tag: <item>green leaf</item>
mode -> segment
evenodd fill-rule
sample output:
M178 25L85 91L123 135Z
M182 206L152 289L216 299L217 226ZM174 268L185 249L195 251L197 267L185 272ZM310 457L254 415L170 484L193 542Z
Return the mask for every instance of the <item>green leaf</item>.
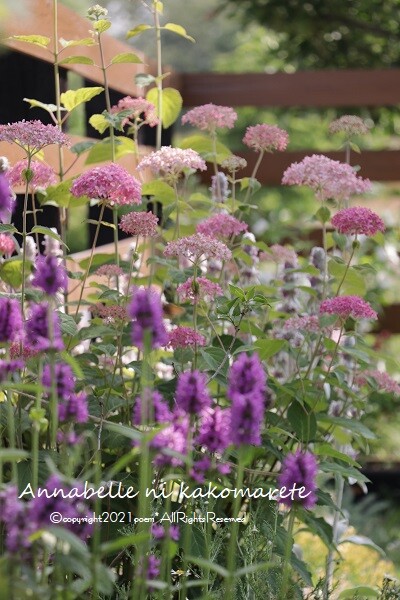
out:
M78 362L75 357L66 351L62 351L60 355L63 361L69 364L78 379L83 379L84 375L82 370ZM61 315L67 316L71 319L72 317L69 315L65 315L65 313L58 313ZM71 324L70 331L74 330ZM75 325L75 332L77 329L76 323ZM63 321L63 317L61 317L61 321ZM70 335L74 335L73 333ZM62 323L61 326L62 328Z
M145 24L140 24L135 27L135 28L128 31L126 35L126 39L129 39L138 35L145 31L153 28L152 26Z
M127 535L108 542L104 542L100 547L100 553L104 556L117 552L126 548L130 546L141 544L149 538L149 534L145 532L140 533Z
M349 543L357 545L366 546L372 548L384 557L387 556L383 549L376 544L369 538L365 536L361 535L352 535L344 538L341 538L339 544Z
M104 428L118 434L133 440L140 441L143 437L141 433L131 427L126 427L126 426L111 422L104 422Z
M31 233L38 233L40 234L47 235L53 239L56 240L62 244L68 249L69 249L67 245L65 244L61 238L58 233L55 232L51 229L47 227L41 226L34 226L31 231Z
M341 288L341 292L350 295L357 295L362 296L365 294L366 288L365 279L361 273L360 273L352 267L349 268L346 273L346 265L340 263L333 259L328 262L328 271L339 283L345 274L346 274L345 279Z
M315 215L316 219L322 223L323 224L329 221L330 219L331 214L328 208L324 206L321 206Z
M229 572L223 566L219 565L214 562L200 557L188 556L186 561L196 564L204 569L209 570L218 574L225 579L229 576Z
M61 328L62 333L70 336L74 336L76 334L77 330L77 325L74 319L71 315L67 315L66 313L58 311L60 312L56 313L58 314L60 320Z
M187 39L192 42L195 42L195 39L187 34L186 29L180 25L173 23L167 23L163 28L163 29L171 31L177 34L178 35L183 37Z
M57 106L54 104L49 103L47 104L34 99L26 98L22 99L31 105L31 108L34 107L42 108L51 114L57 111ZM66 109L61 109L64 110Z
M314 453L319 456L329 457L336 458L351 465L355 467L361 467L357 462L347 455L335 449L332 445L328 444L320 444L314 448Z
M166 183L159 180L155 180L148 183L142 184L142 195L144 196L148 195L153 197L155 201L159 201L166 205L172 204L176 200L175 193L172 187Z
M0 224L0 233L11 233L9 234L17 233L18 231L16 227L12 224Z
M20 41L33 44L34 45L47 49L47 47L50 42L51 41L49 37L44 36L40 35L14 35L16 36L12 36L8 39Z
M89 121L90 125L100 133L103 134L110 126L109 122L107 120L103 114L93 114L89 119Z
M137 64L142 63L143 63L142 59L140 57L133 53L119 53L111 60L111 64L133 63Z
M182 107L183 102L182 97L179 91L173 88L163 88L161 93L162 103L161 119L164 127L167 128L171 126L178 118ZM147 92L146 99L155 105L157 114L159 89L155 87Z
M6 283L15 289L19 288L22 283L22 269L23 261L18 258L16 259L12 258L8 260L5 260L0 266L0 278ZM25 278L29 275L32 270L32 263L26 260Z
M29 454L27 451L23 450L10 448L0 449L0 462L17 462L24 459L28 458Z
M364 596L372 598L379 598L379 592L375 589L369 586L356 586L358 587L349 588L341 592L338 597L338 600L346 600L344 599L353 600L356 598L361 598Z
M111 27L111 23L109 20L105 19L101 19L93 23L93 27L96 32L100 34L106 31Z
M85 56L72 56L66 58L59 62L59 65L70 64L82 64L95 65L94 61L90 58Z
M102 92L104 88L102 87L96 86L94 87L90 87L80 88L76 90L69 90L61 94L60 99L61 102L68 111L71 111L81 104L87 102Z
M66 40L62 38L59 39L60 45L64 48L78 46L90 46L95 45L98 43L91 37L86 37L88 38L84 38L76 40Z
M214 160L212 140L205 136L201 135L193 135L183 139L179 145L180 148L185 149L191 148L200 154L204 160L212 161ZM222 143L217 141L216 148L217 155L216 160L218 164L219 164L231 155L231 151Z
M156 77L150 74L142 73L140 73L135 76L135 84L141 87L146 87L156 81Z
M298 401L294 401L290 406L287 413L287 417L293 429L300 441L309 442L315 438L317 428L317 424L315 414L305 406L300 404Z
M90 141L82 141L75 144L70 148L71 152L72 152L78 156L79 156L88 150L93 146L97 143L96 142Z
M92 146L85 162L86 165L113 160L112 159L112 147L110 138L106 138ZM135 154L135 142L131 139L124 136L115 136L115 158L117 159L128 154Z
M376 435L362 423L354 419L348 419L344 417L337 417L324 414L318 414L317 417L319 422L324 422L342 427L351 431L367 439L376 439Z
M201 348L200 353L209 368L208 370L215 370L219 369L224 359L226 354L221 348L211 347ZM229 365L229 360L225 360L225 365L226 369Z
M86 197L76 198L71 194L70 190L72 183L72 178L61 182L52 186L48 186L44 192L37 192L38 200L41 206L44 205L50 205L69 208L68 207L86 204L90 200Z
M322 462L319 464L319 468L322 472L333 474L333 475L338 474L344 477L354 479L355 481L362 482L366 483L371 481L356 469L352 467L347 465L347 466L336 463L330 462Z
M255 341L255 348L259 355L261 360L266 360L273 356L277 353L286 345L286 341L277 339L265 340L260 339Z

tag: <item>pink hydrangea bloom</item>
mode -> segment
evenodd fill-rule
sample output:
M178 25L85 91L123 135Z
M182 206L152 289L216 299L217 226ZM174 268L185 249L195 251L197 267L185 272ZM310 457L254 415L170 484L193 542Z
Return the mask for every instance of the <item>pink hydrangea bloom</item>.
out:
M248 229L248 225L245 223L226 213L218 213L201 222L196 227L197 234L198 233L215 237L229 238L233 236L236 236Z
M124 273L123 269L117 265L113 264L104 264L106 265L101 265L96 271L96 275L110 277L118 277L123 275Z
M254 126L249 126L243 139L243 143L247 146L257 151L262 151L271 152L274 150L283 151L286 149L289 139L288 133L284 130L274 125L263 124L259 124Z
M199 346L203 346L207 343L205 337L200 334L193 329L189 327L180 326L169 332L169 337L168 346L172 347L173 349Z
M332 122L329 127L329 133L344 132L349 136L354 135L366 134L369 132L369 128L366 123L363 119L357 116L353 115L345 115L333 121Z
M6 234L0 233L0 254L7 256L11 256L11 255L14 251L15 247L15 243L12 237Z
M149 211L150 212L132 212L122 216L119 226L121 230L128 234L133 236L152 237L157 235L157 225L159 220L158 217Z
M321 328L318 317L315 315L307 315L305 316L300 316L292 317L286 320L284 324L284 329L289 330L299 330L306 331L312 333L321 333Z
M338 296L336 297L324 300L321 304L320 309L320 314L330 314L337 315L343 318L351 317L355 319L367 318L368 319L377 319L377 313L372 308L369 303L358 296Z
M232 256L231 252L225 244L212 237L197 233L196 234L173 241L168 242L163 254L168 257L178 256L184 258L185 258L194 263L200 261L200 259L215 258L222 260L230 260Z
M206 163L195 150L189 149L172 148L171 146L163 146L160 150L153 152L141 160L137 167L138 172L149 168L153 174L169 181L175 181L186 169L201 170L206 170Z
M57 179L53 170L49 165L40 161L32 160L30 166L33 176L28 185L31 190L35 191L39 188L45 188L50 185L56 183ZM17 162L6 174L6 176L11 186L20 185L25 185L26 181L23 175L23 171L27 169L28 163L26 159Z
M222 160L221 166L222 168L227 170L232 173L234 173L239 170L244 169L247 165L247 161L243 158L235 155L231 155L223 161Z
M219 285L206 278L199 277L194 281L194 277L190 277L187 281L181 284L177 288L177 293L183 301L188 300L195 304L201 299L206 299L212 300L217 296L223 295L223 290Z
M375 370L367 370L358 375L355 379L355 383L358 385L365 385L367 382L367 378L373 379L377 385L381 390L386 392L395 394L400 396L400 385L386 372Z
M260 259L268 259L279 264L283 264L287 262L292 264L297 265L298 261L296 252L292 249L288 247L277 244L273 244L268 250L260 254Z
M194 108L186 113L182 118L182 124L186 124L188 123L201 130L212 132L219 128L233 128L234 124L237 119L237 113L230 107L222 106L209 103Z
M11 143L15 143L20 146L26 148L31 155L35 154L43 148L52 144L69 145L69 137L61 131L57 126L49 124L47 125L38 120L27 121L23 120L5 125L0 125L0 141L5 141Z
M370 191L371 187L370 181L357 176L353 168L349 165L338 161L332 160L325 156L313 154L315 155L305 157L301 162L292 164L284 173L282 183L288 185L303 185L309 187L315 192L317 199L322 201L332 199L339 201L348 200L353 194L361 194Z
M368 208L358 206L343 209L336 213L331 220L332 224L340 233L349 235L364 234L362 235L373 236L378 232L382 232L386 229L383 220L374 212Z
M135 121L140 120L142 124L146 124L152 127L156 126L158 124L159 120L156 114L156 106L142 97L134 98L127 96L118 101L117 105L112 107L111 112L116 113L123 111L129 110L132 112L123 120L123 126L131 120Z
M141 203L141 185L139 181L128 173L126 170L117 164L113 163L104 166L92 168L85 172L76 179L71 188L71 194L77 197L86 196L92 198L103 199L118 205L129 205Z
M91 307L93 314L98 316L108 323L112 323L118 321L128 320L128 315L126 307L118 305L106 305L99 303Z

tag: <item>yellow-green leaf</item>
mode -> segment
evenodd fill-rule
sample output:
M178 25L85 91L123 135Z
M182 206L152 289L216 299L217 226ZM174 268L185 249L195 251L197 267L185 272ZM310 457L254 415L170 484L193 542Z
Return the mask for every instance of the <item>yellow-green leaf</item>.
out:
M197 152L207 161L214 161L214 156L213 145L211 139L205 136L198 134L196 134L183 139L179 146L180 148L185 149L191 148ZM231 151L225 145L220 142L217 142L216 147L217 154L216 159L217 163L219 164L231 155Z
M88 46L95 45L97 42L91 37L87 37L89 38L84 38L76 40L66 40L63 38L59 38L60 45L64 48L78 46Z
M50 38L40 35L14 35L16 36L11 36L9 39L20 41L33 44L40 47L48 49L47 48L47 47L50 42Z
M85 56L72 56L66 58L59 62L59 65L70 64L82 64L95 65L94 61L90 58Z
M60 98L61 102L68 111L71 111L81 104L86 102L90 100L94 97L99 94L103 91L103 87L88 87L86 88L80 88L77 90L69 90L66 92L61 94Z
M164 88L161 95L162 103L161 118L163 126L166 128L170 127L177 119L180 113L182 106L182 97L178 90L171 88ZM156 112L158 113L158 97L159 91L157 88L153 88L146 94L146 99L154 104L156 108Z
M95 114L90 117L89 121L90 125L100 133L103 134L105 130L109 128L110 126L109 122L105 119L104 115L100 114Z
M111 64L132 63L137 63L135 64L141 63L143 62L140 57L133 53L121 53L114 56L115 57L111 60Z
M167 23L163 28L167 30L171 31L189 40L190 41L195 42L195 40L192 36L188 35L185 28L180 25L173 23Z
M126 35L126 38L129 39L138 35L145 31L153 28L152 26L145 24L140 24L133 29L129 30Z
M50 104L43 103L37 100L28 98L24 98L23 100L31 105L31 108L34 107L42 108L43 109L50 113L53 113L57 111L57 105L48 103ZM61 110L66 110L62 108Z
M87 158L85 164L93 164L112 160L112 147L109 137L91 147ZM115 158L117 159L127 154L135 154L136 148L135 144L133 140L124 136L115 136Z
M42 226L34 226L31 231L31 233L37 233L41 234L46 235L59 242L67 248L69 249L67 245L66 245L58 234L50 228Z
M106 31L111 27L111 22L106 19L102 19L93 23L93 26L96 32L100 34Z

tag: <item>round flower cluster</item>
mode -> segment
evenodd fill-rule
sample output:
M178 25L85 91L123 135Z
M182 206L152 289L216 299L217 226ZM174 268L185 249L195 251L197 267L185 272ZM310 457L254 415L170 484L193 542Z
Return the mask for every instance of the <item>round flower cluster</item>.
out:
M306 157L299 163L294 163L285 170L281 183L288 185L303 185L309 187L315 192L317 199L324 201L330 199L336 200L339 202L349 199L352 194L361 194L370 191L371 187L370 181L357 176L353 168L349 165L338 161L332 160L325 156L316 154Z
M367 318L368 319L377 319L377 313L372 308L369 303L358 296L339 296L325 300L321 303L320 310L320 314L329 314L338 315L339 317L346 318L351 317L355 319Z
M296 266L298 261L296 252L292 249L282 245L278 244L274 244L269 247L268 251L261 253L260 258L263 259L268 259L278 264L290 263Z
M158 124L159 120L156 113L156 108L154 104L141 97L134 98L127 96L118 101L117 105L112 107L111 112L116 113L123 111L130 111L130 114L123 120L122 124L125 125L131 120L136 121L140 119L142 124L146 124L152 127L156 126Z
M153 152L141 160L137 167L138 172L148 168L155 175L170 181L175 181L187 169L199 170L203 171L206 170L206 163L195 150L189 149L172 148L171 146L163 146L160 150Z
M27 121L23 120L3 125L0 125L0 141L4 141L16 144L27 149L30 155L37 153L44 147L52 144L69 145L69 137L61 131L57 126L49 124L47 126L38 120Z
M306 331L310 333L321 333L321 328L318 317L315 315L306 315L302 316L292 317L286 320L284 324L284 329L289 330L299 330Z
M243 143L250 148L259 151L271 152L274 150L283 151L286 149L289 139L288 133L284 130L274 125L262 124L253 126L249 126L243 139Z
M342 234L351 235L364 234L362 235L372 236L379 232L385 231L385 226L383 220L374 212L368 208L357 206L355 207L346 208L341 210L333 216L331 221L333 226Z
M133 236L152 237L157 236L157 225L159 220L158 217L149 211L150 212L131 212L122 216L121 221L119 225L120 229L129 235Z
M34 192L40 188L45 188L50 185L54 184L57 180L53 169L47 164L40 161L32 160L30 165L31 177L28 183L29 189ZM26 180L24 172L28 167L28 162L25 158L24 160L19 161L7 172L6 176L11 186L22 185L26 185Z
M205 337L189 327L179 326L172 330L169 334L169 340L168 345L174 349L179 348L183 348L199 346L205 346L206 342Z
M194 108L186 113L182 118L182 124L186 124L188 123L197 128L212 133L217 129L224 128L233 128L234 124L237 119L237 113L230 107L216 105L212 103L208 103Z
M376 370L368 370L359 374L355 379L355 383L358 385L365 385L367 382L367 378L373 379L380 389L388 393L392 393L400 396L400 387L399 383L392 378L388 373Z
M116 321L124 321L128 319L128 314L126 308L122 306L114 304L110 305L106 305L99 303L91 307L93 314L97 315L108 323L112 323Z
M123 275L124 273L123 269L119 266L114 264L104 264L106 265L102 265L96 270L95 274L99 276L104 276L109 278L114 277L119 277Z
M206 278L201 277L195 278L191 277L177 287L177 293L183 301L190 300L194 305L201 299L213 300L216 296L223 295L223 290L219 285Z
M196 227L196 231L201 234L216 237L228 238L239 235L239 234L248 229L248 225L245 223L226 213L218 213L201 222Z
M167 243L164 254L167 257L177 256L186 258L196 264L203 256L203 260L210 258L214 258L222 260L230 260L232 256L231 252L225 244L219 241L214 238L197 232L196 234L173 241Z
M7 256L11 256L11 255L15 249L15 244L14 239L10 236L6 234L0 233L0 254Z
M329 127L329 132L332 133L343 132L347 134L347 136L356 135L361 135L369 133L369 128L366 123L363 119L357 116L353 115L345 115L333 121L332 122Z
M76 178L71 188L72 195L76 197L87 196L93 199L106 200L117 205L129 205L141 203L141 185L139 181L128 173L125 169L114 163L99 167L95 167L85 172Z
M244 169L247 165L247 161L243 158L235 155L231 155L223 161L222 160L221 166L224 170L225 169L231 173L234 173L239 170Z

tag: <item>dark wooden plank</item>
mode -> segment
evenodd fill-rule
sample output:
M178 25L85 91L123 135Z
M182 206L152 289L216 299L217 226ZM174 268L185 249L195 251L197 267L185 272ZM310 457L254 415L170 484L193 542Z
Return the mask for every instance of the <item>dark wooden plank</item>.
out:
M400 69L388 69L384 70L329 70L296 72L292 74L281 73L269 74L258 73L234 74L206 73L181 73L181 90L185 107L195 106L211 102L216 104L232 106L285 107L295 106L320 107L385 106L400 104Z
M363 151L361 154L354 157L353 162L361 167L360 172L360 176L376 181L389 182L400 181L400 150L390 150L374 151L370 151ZM266 154L257 175L257 179L264 185L280 185L283 173L287 167L294 162L299 162L306 156L318 153L314 150L299 151L269 154ZM254 167L258 156L254 151L235 151L235 154L242 156L247 160L247 167L238 174L242 177L250 176ZM323 152L323 154L334 160L344 161L344 152ZM211 169L201 175L203 181L209 182L212 174Z

